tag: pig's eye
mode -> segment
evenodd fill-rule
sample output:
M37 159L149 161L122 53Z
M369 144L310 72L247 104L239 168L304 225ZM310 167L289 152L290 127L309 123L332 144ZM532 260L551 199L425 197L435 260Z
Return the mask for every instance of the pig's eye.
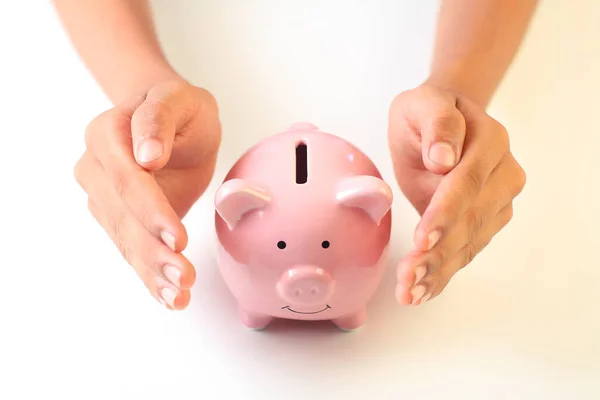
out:
M321 244L324 249L326 249L330 247L330 242L328 241L323 241L322 244Z
M277 247L280 249L285 249L286 247L286 243L284 241L280 241L277 243Z

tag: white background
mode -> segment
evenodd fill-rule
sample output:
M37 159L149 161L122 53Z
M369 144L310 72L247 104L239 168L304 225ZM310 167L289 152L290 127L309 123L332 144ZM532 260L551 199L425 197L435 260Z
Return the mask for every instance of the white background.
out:
M214 93L220 104L225 136L214 184L185 220L191 238L187 254L199 271L190 308L181 313L168 312L155 303L87 210L85 196L73 179L72 169L83 149L83 132L88 122L110 105L78 59L47 2L7 1L0 6L0 130L0 224L2 267L0 298L0 399L220 399L229 395L237 399L600 399L600 258L600 121L600 3L593 1L543 1L526 42L489 111L510 130L514 152L528 173L528 185L516 203L514 220L470 266L459 273L440 297L419 308L402 308L394 302L394 264L371 305L368 323L360 331L345 335L328 324L277 323L262 333L248 331L237 321L235 306L214 265L212 194L228 169L244 149L295 120L306 120L354 142L376 161L389 183L394 181L386 145L387 113L392 96L419 83L427 72L434 29L436 1L244 1L240 0L155 1L159 34L171 61L185 76ZM409 249L417 216L396 189L393 242L393 264Z

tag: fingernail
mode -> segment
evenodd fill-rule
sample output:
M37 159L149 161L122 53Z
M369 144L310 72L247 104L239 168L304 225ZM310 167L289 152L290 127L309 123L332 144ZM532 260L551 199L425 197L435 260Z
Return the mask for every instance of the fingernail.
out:
M139 162L146 163L151 162L161 157L163 153L163 148L162 143L155 139L145 139L139 144L137 152L137 159Z
M180 286L181 275L182 275L180 268L177 267L173 265L168 265L164 267L164 274L174 285L179 286Z
M452 146L450 144L443 142L436 142L431 145L429 152L429 157L431 161L439 165L447 167L451 167L455 165L456 159L455 153Z
M436 230L428 234L428 250L430 250L436 245L439 240L441 236L441 232L438 230Z
M422 266L418 266L415 270L415 278L414 285L418 284L421 280L426 274L427 273L427 269L426 267L421 265Z
M175 302L177 295L177 291L172 288L168 287L165 287L160 290L160 295L161 297L170 307L174 308L175 306Z
M412 304L415 304L425 295L426 291L425 287L421 285L417 285L411 290L412 300Z
M431 293L427 293L426 295L421 298L420 304L424 303L430 299L431 295Z
M166 245L172 250L175 251L175 239L174 235L168 232L162 232L161 234L161 238Z

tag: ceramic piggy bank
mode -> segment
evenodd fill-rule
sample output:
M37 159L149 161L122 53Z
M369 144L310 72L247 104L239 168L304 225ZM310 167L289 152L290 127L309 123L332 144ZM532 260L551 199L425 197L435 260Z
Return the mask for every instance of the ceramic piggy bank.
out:
M261 141L244 154L231 169L215 195L216 227L219 248L218 257L219 267L227 286L237 301L239 315L243 324L252 329L263 329L275 318L306 320L330 320L343 330L352 330L361 326L366 318L366 305L379 285L386 266L386 259L391 227L392 192L371 160L354 146L339 137L322 132L309 123L296 123L286 130Z

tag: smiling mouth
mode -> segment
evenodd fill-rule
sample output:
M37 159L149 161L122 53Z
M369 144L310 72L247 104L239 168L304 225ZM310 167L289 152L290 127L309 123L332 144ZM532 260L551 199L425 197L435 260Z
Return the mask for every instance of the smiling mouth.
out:
M317 314L325 311L331 308L329 305L325 305L327 306L321 310L312 312L302 312L294 310L289 306L285 306L281 308L283 309L286 309L294 313L303 314Z

